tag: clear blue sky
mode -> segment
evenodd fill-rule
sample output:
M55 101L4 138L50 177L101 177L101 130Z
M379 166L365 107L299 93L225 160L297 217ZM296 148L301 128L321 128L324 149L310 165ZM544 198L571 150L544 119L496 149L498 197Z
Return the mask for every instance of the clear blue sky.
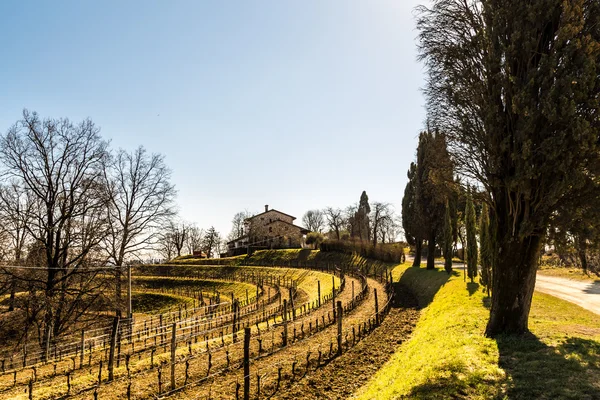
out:
M424 122L423 69L417 61L414 7L423 1L402 0L322 1L14 1L0 1L0 130L3 134L20 117L23 108L34 110L44 117L92 118L115 148L133 149L142 143L149 151L163 153L173 172L181 217L206 228L213 224L226 236L234 213L241 210L260 211L265 204L301 218L305 210L330 206L344 207L358 201L363 189L372 201L388 201L399 211L408 167L415 154L416 138Z

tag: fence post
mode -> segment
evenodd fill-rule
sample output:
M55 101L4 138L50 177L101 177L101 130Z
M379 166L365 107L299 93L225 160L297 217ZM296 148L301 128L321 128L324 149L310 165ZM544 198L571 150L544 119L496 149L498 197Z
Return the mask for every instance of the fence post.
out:
M342 313L343 311L342 306L342 302L338 300L337 303L337 345L338 343L337 355L340 356L342 355Z
M118 330L119 326L119 317L114 317L113 321L113 325L111 334L111 338L109 354L108 367L108 381L112 381L114 378L114 360L117 337Z
M379 325L379 313L378 302L377 291L378 290L374 289L375 308L375 319L376 325Z
M170 369L171 390L174 390L176 385L175 384L175 367L176 345L176 323L172 323L171 346L171 371Z
M336 277L332 276L333 285L332 294L332 305L333 319L335 322L336 318L336 303L335 282L335 278Z
M318 305L320 308L321 304L321 290L320 281L319 279L317 283L318 295Z
M232 329L232 334L233 332L232 340L234 343L237 342L237 331L236 327L237 319L237 310L238 304L237 300L233 300L233 310Z
M289 291L290 305L292 313L292 320L294 320L295 322L296 316L293 294L293 288L291 287L290 286Z
M250 400L250 342L251 328L245 328L244 331L244 400Z
M287 345L288 334L287 317L287 301L285 298L283 301L283 317L284 331L282 347L288 346Z
M81 342L80 346L81 350L80 359L80 368L83 368L84 359L85 345L85 332L82 328L81 333Z

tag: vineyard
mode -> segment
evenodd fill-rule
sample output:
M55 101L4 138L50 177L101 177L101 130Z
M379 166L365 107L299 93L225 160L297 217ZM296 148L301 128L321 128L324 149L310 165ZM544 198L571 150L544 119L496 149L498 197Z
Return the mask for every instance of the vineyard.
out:
M49 348L41 349L37 342L25 343L18 352L6 352L0 355L0 397L22 399L89 398L99 399L192 398L234 399L282 396L310 372L323 368L355 346L381 324L390 307L392 297L391 276L384 264L368 267L349 263L337 264L313 261L284 266L232 266L177 264L139 267L134 270L134 298L140 298L135 303L133 320L115 319L96 329L82 330L53 343ZM172 305L152 310L152 303ZM157 301L164 295L172 300Z

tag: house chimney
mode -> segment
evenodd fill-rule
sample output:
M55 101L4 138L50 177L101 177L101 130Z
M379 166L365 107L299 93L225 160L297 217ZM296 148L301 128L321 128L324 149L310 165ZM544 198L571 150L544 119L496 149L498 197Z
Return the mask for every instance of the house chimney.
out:
M269 208L269 206L267 205L265 205L265 212L267 212Z

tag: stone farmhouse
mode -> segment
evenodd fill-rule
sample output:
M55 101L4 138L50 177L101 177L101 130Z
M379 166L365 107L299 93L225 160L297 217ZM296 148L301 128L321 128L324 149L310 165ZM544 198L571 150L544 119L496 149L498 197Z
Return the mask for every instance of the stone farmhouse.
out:
M290 215L274 209L269 209L269 205L265 205L265 211L261 213L249 218L244 221L244 234L240 237L228 242L228 256L244 254L249 250L266 249L299 248L304 248L306 235L310 231L302 227L293 224L293 222L296 218Z

